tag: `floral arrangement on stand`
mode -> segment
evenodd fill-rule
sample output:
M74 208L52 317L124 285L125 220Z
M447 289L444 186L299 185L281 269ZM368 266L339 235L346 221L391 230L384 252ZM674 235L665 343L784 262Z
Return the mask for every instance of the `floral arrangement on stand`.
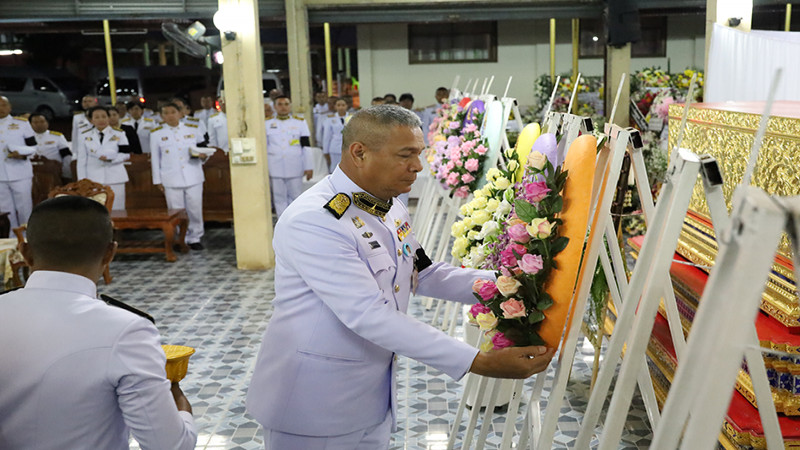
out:
M452 256L460 260L463 267L483 268L491 245L496 243L501 232L500 224L504 222L513 209L513 205L506 197L513 199L513 188L515 181L516 171L519 166L516 150L512 149L505 153L509 161L505 168L492 168L487 171L486 178L487 183L481 188L473 192L474 199L461 206L460 212L464 219L455 222L451 228L451 235L455 238L451 252Z
M577 98L577 105L575 111L577 115L591 117L595 123L604 123L603 112L603 77L597 76L593 77L581 77L578 87ZM528 110L524 119L525 123L536 122L541 120L553 90L553 84L548 74L538 77L534 85L534 95L537 102ZM574 87L573 81L570 74L564 73L561 77L551 110L558 112L566 112L569 105L569 101Z
M513 210L499 226L500 231L494 243L486 245L491 250L484 262L484 267L494 267L498 272L497 281L479 280L472 287L479 302L470 309L470 315L477 323L485 334L480 350L487 351L513 346L540 345L544 343L537 333L540 324L545 318L544 311L552 305L553 301L546 291L546 283L550 272L554 267L553 258L567 246L569 239L559 236L558 229L561 222L557 216L563 208L562 191L567 179L567 173L553 167L545 155L534 150L528 157L528 163L523 180L502 194L513 202Z
M455 104L440 108L440 114L434 119L428 141L433 143L428 150L427 158L433 175L441 183L442 187L450 191L450 197L466 198L477 187L478 179L482 171L488 148L483 140L479 129L484 113L482 108L474 108L470 111Z

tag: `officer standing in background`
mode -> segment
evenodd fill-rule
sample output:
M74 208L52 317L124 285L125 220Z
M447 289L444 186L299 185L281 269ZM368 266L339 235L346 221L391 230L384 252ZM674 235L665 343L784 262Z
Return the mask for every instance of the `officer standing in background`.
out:
M42 202L33 209L27 229L27 242L20 244L20 250L32 272L24 288L0 296L0 355L2 366L0 372L0 447L4 449L58 450L63 449L127 449L130 433L143 449L194 449L197 438L191 406L177 383L169 383L165 372L166 358L160 344L159 332L151 322L130 311L111 305L121 303L107 297L98 300L96 282L112 259L117 248L108 211L98 202L80 196L61 196Z
M265 120L270 184L275 211L279 217L292 201L302 193L303 175L309 181L313 175L313 162L310 148L309 130L307 124L303 119L296 116L291 116L291 101L288 96L280 95L274 101L274 107L278 117L270 117Z
M108 108L109 116L109 125L113 128L121 129L125 134L129 143L128 152L132 154L141 154L142 152L139 138L136 130L130 125L121 123L119 114L117 109L113 108Z
M72 124L71 139L73 143L77 141L81 133L91 128L92 126L91 122L87 116L88 110L92 107L97 106L98 103L97 98L91 95L85 95L81 100L81 106L82 110L74 113Z
M396 395L397 354L403 355L433 367L458 380L468 372L499 378L525 378L546 369L555 351L540 347L514 347L486 353L406 314L411 294L435 297L470 304L476 302L471 288L477 279L495 279L492 271L456 268L444 262L432 263L416 239L407 208L394 198L410 190L418 172L423 169L419 156L424 149L418 116L401 108L385 105L359 110L347 124L343 133L345 150L340 166L290 205L275 227L274 246L276 257L274 311L264 335L247 395L247 411L263 426L266 450L388 449L390 434L398 421Z
M193 116L198 119L208 128L208 121L211 116L212 115L217 113L217 111L214 107L214 98L209 95L203 95L200 100L201 102L201 109L194 112Z
M180 115L180 122L182 123L194 125L199 129L200 134L206 141L208 140L207 129L206 125L199 119L191 116L192 110L183 99L176 97L170 101L174 104L178 106Z
M227 123L226 110L224 98L219 98L220 111L210 116L208 120L208 126L209 146L221 149L227 154L229 150L228 130Z
M335 114L331 117L326 117L324 124L323 139L323 153L329 168L329 173L332 173L338 165L342 157L342 131L345 125L351 116L348 110L348 104L344 99L340 98L335 101Z
M449 95L449 89L444 87L440 87L436 89L435 94L436 103L423 109L421 117L423 124L423 135L426 145L431 145L428 141L428 135L430 132L430 126L437 114L437 110L445 103L448 101Z
M120 121L121 124L133 127L137 134L141 148L141 153L150 153L150 131L158 126L153 119L144 116L144 110L139 102L132 101L128 103L127 109L130 116L128 119L124 119Z
M13 238L13 229L27 222L32 208L32 186L33 172L31 163L28 158L36 152L36 141L33 130L27 120L9 116L13 106L5 96L0 96L0 212L8 212L11 231L8 236Z
M83 132L76 142L77 175L79 180L85 178L100 184L108 185L114 193L113 210L124 210L126 197L125 190L125 185L129 180L128 174L123 164L131 158L126 133L119 128L115 129L109 126L109 109L102 106L93 106L87 113L94 127Z
M68 142L62 133L55 131L49 130L49 124L45 116L37 113L34 113L29 116L29 122L34 132L37 145L37 154L47 159L57 161L62 164L62 178L66 180L71 180L71 168L72 154L69 148Z
M202 209L204 176L202 165L208 156L197 151L197 147L205 147L207 142L197 125L181 122L179 106L173 103L164 104L160 112L165 122L162 126L153 129L150 136L151 164L153 184L165 194L168 209L185 209L189 219L186 242L192 250L204 250L201 240L204 233L204 225Z

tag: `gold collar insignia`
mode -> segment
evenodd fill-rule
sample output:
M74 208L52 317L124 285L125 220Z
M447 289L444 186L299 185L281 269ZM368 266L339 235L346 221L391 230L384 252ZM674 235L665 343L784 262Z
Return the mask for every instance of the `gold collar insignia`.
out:
M385 216L389 211L392 205L392 201L386 202L375 197L365 192L357 192L353 194L353 203L359 208L373 215L377 216L383 220L385 220Z

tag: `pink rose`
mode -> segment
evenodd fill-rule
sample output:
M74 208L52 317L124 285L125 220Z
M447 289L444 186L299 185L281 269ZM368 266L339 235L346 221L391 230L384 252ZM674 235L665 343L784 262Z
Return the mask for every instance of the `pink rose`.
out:
M517 267L517 258L514 253L521 256L527 253L527 249L523 245L519 244L512 244L501 251L501 265L508 267Z
M459 127L459 123L455 121L451 121L448 125L448 128L452 130L456 129Z
M477 293L481 290L479 289L486 283L490 281L482 279L478 279L474 281L472 288L473 292Z
M507 267L503 266L501 266L499 270L500 270L501 274L504 276L510 277L514 275L514 274L507 269Z
M475 148L475 152L479 154L479 155L483 155L487 152L487 148L485 146L481 145L479 145L479 146Z
M454 193L455 196L459 198L467 198L470 194L470 192L468 186L461 186L461 187L457 189Z
M506 230L508 235L512 240L516 242L525 243L530 240L530 236L528 232L524 223L520 223L511 226Z
M485 314L491 312L491 309L481 303L476 303L470 308L469 312L472 317L477 317L478 314Z
M534 203L539 202L546 197L551 190L547 187L545 182L541 181L526 184L525 189L525 199L529 202Z
M509 339L505 337L504 333L498 332L492 336L492 342L494 345L493 350L497 350L508 347L513 346L514 342Z
M516 293L521 285L519 281L512 277L501 276L497 278L496 286L499 292L504 296L510 296Z
M455 172L451 172L447 177L447 183L452 186L458 184L459 174Z
M486 281L479 289L478 294L485 302L495 297L497 294L499 292L495 283L490 281Z
M540 239L544 239L550 236L552 232L553 224L549 223L548 219L542 218L535 218L526 228L531 237L534 237Z
M456 167L462 167L463 165L463 161L459 158L454 159L454 160Z
M543 258L539 255L526 254L518 261L518 265L520 269L524 272L528 274L535 274L542 270L543 266Z
M471 133L477 130L478 126L473 123L470 123L463 128L463 132L466 133Z
M506 319L511 319L520 317L524 317L527 315L525 305L520 301L512 298L500 304L500 308L502 309L503 313L503 317Z
M468 159L464 165L464 166L468 171L473 172L477 171L479 167L479 162L478 160L474 158L469 158L471 159Z
M458 146L460 145L460 141L459 137L455 136L451 136L447 138L447 145L450 146Z
M452 161L448 161L448 162L445 166L448 171L452 170L455 166L455 163Z
M461 177L461 181L464 183L469 183L475 180L475 177L469 174L463 174Z

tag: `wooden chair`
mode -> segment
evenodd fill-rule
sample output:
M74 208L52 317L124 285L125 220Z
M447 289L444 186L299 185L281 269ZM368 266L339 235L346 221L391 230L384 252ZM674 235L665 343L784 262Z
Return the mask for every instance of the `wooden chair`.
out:
M114 193L109 186L103 185L92 181L88 179L81 179L79 181L56 187L49 192L48 198L52 198L65 195L72 195L86 197L96 201L102 204L110 211L114 201ZM24 242L25 238L24 234L27 226L23 225L13 230L19 242ZM16 274L21 268L27 279L26 262L19 262L12 265L12 269ZM108 285L112 280L108 266L104 270L103 276L104 282Z

